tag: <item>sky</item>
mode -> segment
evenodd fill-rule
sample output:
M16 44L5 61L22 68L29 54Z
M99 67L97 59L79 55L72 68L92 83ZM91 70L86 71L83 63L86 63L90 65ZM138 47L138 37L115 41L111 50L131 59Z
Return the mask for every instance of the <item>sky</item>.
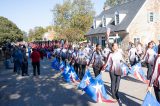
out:
M40 26L45 27L49 25L52 25L53 21L53 15L51 11L55 5L56 4L63 3L64 0L0 0L0 16L6 17L7 18L13 22L22 30L27 32L30 31L28 30L37 26ZM92 1L94 4L94 10L96 11L96 15L98 15L103 9L104 2L107 0L92 0Z

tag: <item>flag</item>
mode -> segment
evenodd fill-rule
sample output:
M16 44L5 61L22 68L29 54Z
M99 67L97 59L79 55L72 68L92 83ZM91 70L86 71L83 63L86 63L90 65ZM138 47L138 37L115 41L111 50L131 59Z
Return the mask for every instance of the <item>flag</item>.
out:
M82 79L78 87L81 89L83 89L89 85L91 81L92 83L93 79L89 70L88 69L85 73L85 74Z
M160 105L156 99L155 99L151 93L152 92L148 92L143 102L142 106L160 106Z
M59 66L60 66L59 62L57 58L54 58L51 65L53 69L56 69L54 70L59 71Z
M122 63L121 69L122 71L122 76L127 76L129 71L130 70L128 66Z
M63 77L65 81L70 83L73 82L74 83L79 82L79 79L73 67L72 67L68 65L67 64L66 68L65 68L63 73L62 74Z
M141 65L141 63L137 63L136 65L132 66L131 70L129 72L137 79L143 82L148 84L149 83L149 79L148 81L147 79Z
M158 46L156 44L153 48L153 49L157 54L158 52Z
M52 52L47 52L47 58L50 59L51 59L52 54L50 53Z
M62 71L62 75L64 79L66 82L70 82L69 74L67 74L71 71L70 70L71 67L67 64L63 72Z
M59 69L60 71L64 71L65 67L65 62L63 60L60 64Z
M71 68L69 64L66 64L66 68L65 66L64 70L62 74L67 74L69 72L70 68Z
M89 96L96 102L108 102L113 103L113 101L109 100L109 97L106 92L105 89L103 82L101 78L101 74L99 75L95 78L96 79L90 82L90 83L84 90L88 96Z

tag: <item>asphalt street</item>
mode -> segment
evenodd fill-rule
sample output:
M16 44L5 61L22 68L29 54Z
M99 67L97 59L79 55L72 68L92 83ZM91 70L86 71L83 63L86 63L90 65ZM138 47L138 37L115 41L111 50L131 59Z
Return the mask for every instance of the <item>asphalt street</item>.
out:
M17 75L16 73L13 73L13 69L5 69L5 68L2 61L0 63L0 106L120 106L118 105L127 106L140 106L142 103L147 92L146 90L147 88L147 84L142 83L142 82L135 79L131 76L121 78L119 93L122 104L116 103L96 103L82 91L77 89L77 86L74 84L69 84L63 81L63 78L62 78L60 73L56 71L51 68L51 61L46 59L42 61L41 62L41 75L38 77L33 77L32 72L32 67L29 61L29 76L22 77L21 75ZM107 72L103 72L102 78L104 82L106 90L109 96L110 94L111 96L110 87L110 80L109 75ZM145 67L144 70L146 71Z

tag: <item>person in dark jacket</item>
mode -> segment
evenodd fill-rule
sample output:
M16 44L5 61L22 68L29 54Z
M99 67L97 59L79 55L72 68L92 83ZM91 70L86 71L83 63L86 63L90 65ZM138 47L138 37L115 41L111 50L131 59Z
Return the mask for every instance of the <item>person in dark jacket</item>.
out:
M33 75L36 76L36 71L39 76L40 74L40 59L41 57L39 52L35 49L33 49L33 52L31 54L32 63L33 69Z
M22 76L27 75L28 77L28 61L27 56L25 56L23 61L22 64Z

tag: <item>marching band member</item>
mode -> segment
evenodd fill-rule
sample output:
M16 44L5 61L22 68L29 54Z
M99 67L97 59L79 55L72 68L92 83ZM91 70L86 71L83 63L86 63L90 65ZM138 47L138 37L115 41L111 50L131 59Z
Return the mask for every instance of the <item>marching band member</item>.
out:
M136 47L138 55L141 57L143 53L142 45L143 46L141 43L138 43L137 47Z
M131 47L131 49L130 49L128 54L130 63L131 66L135 65L137 62L136 58L138 54L137 51L137 49L136 49L134 44L132 44Z
M67 49L68 49L66 44L64 44L61 49L60 54L60 56L63 62L64 60L65 64L66 66L66 57Z
M87 44L83 51L89 58L92 53L92 50L89 46L89 44Z
M69 45L68 49L66 53L66 57L67 61L71 64L69 65L72 65L72 55L74 51L72 47L72 45Z
M78 56L78 48L76 47L75 46L74 51L72 55L72 62L74 65L73 66L77 75L79 76L79 70L77 69L79 69Z
M104 63L104 58L102 53L101 46L102 45L98 44L96 45L96 49L92 54L92 55L88 64L88 67L91 63L93 68L93 69L95 76L95 77L99 75L103 67Z
M112 46L112 51L109 55L106 65L104 67L108 65L109 64L111 66L109 72L110 70L109 74L110 73L111 84L111 88L112 96L115 101L118 100L119 100L119 96L118 93L120 81L122 73L121 68L121 61L124 61L122 54L118 51L118 47L117 43L113 43Z
M154 63L153 72L151 77L149 87L148 89L151 93L151 88L153 85L154 89L155 95L158 102L160 103L160 47L158 47L158 54L156 58Z
M89 42L84 49L83 52L85 53L86 57L86 59L87 63L88 63L90 59L93 52L91 46L89 46Z
M108 44L106 44L106 46L102 52L104 57L105 63L107 60L107 58L109 54L111 51L109 47L108 48Z
M54 55L60 62L60 54L61 50L60 45L56 45L56 47L54 51Z
M82 79L85 73L87 62L87 55L88 54L84 53L82 46L80 46L78 53L78 57L79 71L79 78Z
M147 50L142 60L143 62L144 60L147 64L148 71L147 72L147 79L150 80L151 76L154 63L155 59L155 58L157 54L152 48L153 48L153 45L151 41L150 43L149 41Z

